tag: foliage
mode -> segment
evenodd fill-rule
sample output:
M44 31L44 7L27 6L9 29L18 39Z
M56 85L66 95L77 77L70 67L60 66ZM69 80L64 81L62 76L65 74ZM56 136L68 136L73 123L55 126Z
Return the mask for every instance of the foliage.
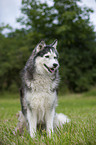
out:
M4 94L5 95L0 95L0 144L5 145L12 144L21 145L38 144L55 145L53 144L60 145L79 144L90 145L88 144L95 145L96 143L96 100L92 95L87 98L88 97L83 97L83 95L71 95L61 96L59 99L59 103L56 112L61 112L67 115L72 120L67 124L66 124L56 133L54 133L52 138L48 138L45 133L45 130L42 135L38 132L35 138L33 140L28 133L25 128L25 130L24 135L19 135L19 131L15 136L14 132L15 126L16 126L18 121L16 115L20 109L20 103L19 99L16 99L16 93L15 95L11 94L7 96L7 93L6 95Z
M61 78L60 89L61 92L68 90L79 92L85 91L96 84L96 47L96 35L94 31L93 25L90 23L90 19L89 15L92 10L88 8L82 8L76 4L80 0L63 0L59 1L57 0L53 0L53 6L46 2L42 2L38 0L22 0L22 5L21 12L23 13L23 17L18 18L18 22L25 26L23 28L10 33L6 37L0 33L0 65L1 63L0 70L0 89L10 89L12 84L15 83L20 88L20 81L19 74L24 65L36 44L42 39L45 39L46 42L51 43L54 39L58 39L58 46L60 66L60 74Z

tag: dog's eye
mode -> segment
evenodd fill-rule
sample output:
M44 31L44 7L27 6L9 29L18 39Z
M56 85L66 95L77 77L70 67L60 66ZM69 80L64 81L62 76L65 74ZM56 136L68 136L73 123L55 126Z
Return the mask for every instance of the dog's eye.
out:
M57 57L54 57L54 59L57 59Z
M44 57L49 58L48 54L47 56Z

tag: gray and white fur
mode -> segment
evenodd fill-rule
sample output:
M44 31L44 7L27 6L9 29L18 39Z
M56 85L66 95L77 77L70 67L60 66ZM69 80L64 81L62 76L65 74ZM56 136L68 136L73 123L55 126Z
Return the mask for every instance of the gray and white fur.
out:
M29 131L31 137L34 138L36 134L36 130L40 125L43 130L45 127L48 136L51 136L51 134L55 128L56 128L63 125L64 123L69 122L69 119L63 114L62 113L58 114L55 113L55 109L57 105L57 92L59 81L59 74L58 70L59 66L58 59L58 54L56 48L57 44L57 40L56 40L50 45L46 45L44 41L41 41L36 47L33 51L22 72L22 86L20 92L21 107L22 111L20 112L19 121L19 129L21 129L25 123Z

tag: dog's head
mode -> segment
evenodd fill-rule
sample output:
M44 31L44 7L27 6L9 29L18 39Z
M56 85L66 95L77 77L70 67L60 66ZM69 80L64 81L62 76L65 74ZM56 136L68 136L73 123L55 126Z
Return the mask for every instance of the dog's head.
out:
M36 47L34 51L35 55L35 62L36 72L40 74L42 74L46 73L51 74L51 75L55 73L59 66L58 59L58 54L56 48L57 44L57 40L55 40L52 44L48 45L46 45L44 41L41 41Z

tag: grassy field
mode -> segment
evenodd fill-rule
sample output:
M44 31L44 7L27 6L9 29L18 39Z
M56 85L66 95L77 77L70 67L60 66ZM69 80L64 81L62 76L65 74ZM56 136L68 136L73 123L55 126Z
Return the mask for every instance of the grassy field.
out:
M7 94L0 94L0 145L47 145L92 145L96 145L96 93L95 91L87 93L78 95L74 94L62 96L59 97L58 102L58 106L56 110L58 113L61 112L68 116L71 120L70 123L64 125L62 129L61 129L56 133L53 134L52 138L48 138L45 133L44 131L42 137L38 131L36 138L32 139L25 129L25 131L23 135L19 135L19 131L15 136L14 134L14 130L18 121L16 115L20 109L19 95L18 94L12 95L14 94L5 93Z

